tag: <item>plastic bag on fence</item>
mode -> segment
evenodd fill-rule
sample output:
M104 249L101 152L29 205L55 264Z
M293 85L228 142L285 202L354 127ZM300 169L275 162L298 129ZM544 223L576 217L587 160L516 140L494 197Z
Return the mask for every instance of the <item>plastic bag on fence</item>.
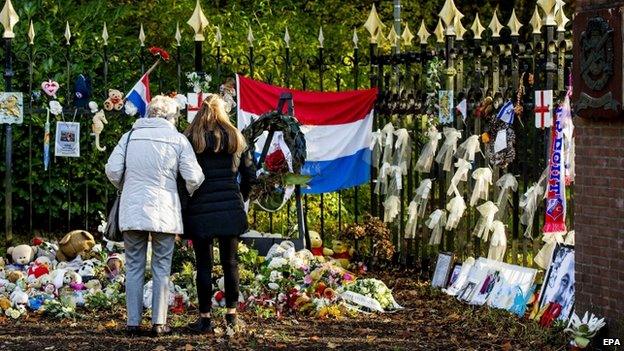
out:
M465 202L462 196L457 195L450 200L446 206L448 213L447 219L445 227L446 230L451 230L456 228L460 221L466 208Z
M447 191L448 197L454 193L459 195L459 191L457 187L460 181L466 182L468 179L468 173L472 168L472 164L467 161L463 159L458 159L455 164L456 170L454 174L451 179L449 187Z
M492 223L492 234L487 258L493 260L502 261L504 257L506 251L507 245L507 240L505 232L505 225L500 221L497 220Z
M386 124L382 130L384 143L383 149L382 160L383 163L391 163L393 153L394 135L395 127L390 123Z
M545 196L547 168L542 174L540 178L536 184L532 185L520 199L519 205L522 210L522 214L520 218L520 223L526 226L524 236L528 238L532 238L532 233L535 214L540 202Z
M389 195L383 204L384 208L384 222L392 222L396 218L400 211L400 205L401 205L399 196L394 195Z
M403 128L395 131L396 138L394 156L394 164L400 167L402 174L405 175L407 174L411 161L411 142L409 134L407 129Z
M371 145L372 155L372 164L376 170L380 168L380 162L383 150L383 134L381 130L378 130L372 133Z
M457 157L472 162L475 160L475 156L477 152L481 152L480 145L479 135L472 135L465 140L457 149Z
M432 183L431 179L426 179L422 180L419 186L416 190L416 193L414 198L411 202L408 209L408 220L406 224L405 233L405 238L414 238L418 223L418 219L424 217L425 212L430 193L432 187Z
M492 183L492 173L491 169L487 167L483 167L475 170L472 174L472 178L475 179L475 182L470 200L470 206L473 208L479 199L488 200L489 187Z
M388 179L390 175L392 168L391 164L386 162L381 167L378 173L378 177L375 186L374 193L383 195L387 193L388 183Z
M543 269L547 270L551 262L553 253L555 249L557 244L574 245L574 231L569 231L564 239L563 233L547 233L543 235L542 240L544 244L534 258L534 262Z
M434 159L438 144L438 143L441 138L441 133L434 127L430 127L427 133L428 142L424 146L420 154L415 167L418 172L425 173L429 173Z
M510 190L514 192L517 191L518 183L514 175L510 173L507 173L500 177L496 184L500 189L499 195L497 201L497 205L499 209L498 217L502 219L505 214L506 210L509 200L509 196Z
M484 242L488 240L490 231L496 214L498 210L497 206L491 201L488 201L483 204L477 207L476 208L481 215L473 231L473 235L477 236Z
M446 127L442 130L445 137L445 140L438 153L436 157L436 162L442 165L444 171L449 172L451 171L452 161L453 156L457 149L457 143L462 134L454 128Z
M446 223L446 214L445 210L441 209L437 209L431 213L425 224L428 228L432 230L431 235L429 242L429 245L439 245L441 241L442 232L444 227Z

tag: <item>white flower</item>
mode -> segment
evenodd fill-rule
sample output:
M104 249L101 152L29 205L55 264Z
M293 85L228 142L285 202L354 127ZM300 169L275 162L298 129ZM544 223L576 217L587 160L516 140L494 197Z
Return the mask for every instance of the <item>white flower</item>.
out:
M279 289L279 285L276 283L270 282L272 283L268 283L268 287L273 290L275 290Z
M287 260L281 257L274 257L268 265L269 269L274 269L279 268L287 264L288 262Z
M242 254L249 252L249 248L244 244L245 243L239 242L238 247L238 252Z
M264 276L260 274L258 274L255 276L255 280L258 281L260 281L264 279Z
M137 108L131 101L127 100L125 104L125 113L130 116L133 116L137 114L138 110Z
M270 274L269 279L271 282L275 282L280 280L283 278L283 274L281 272L273 270Z
M50 113L51 113L54 115L58 115L62 113L62 107L60 103L56 100L52 100L49 104Z

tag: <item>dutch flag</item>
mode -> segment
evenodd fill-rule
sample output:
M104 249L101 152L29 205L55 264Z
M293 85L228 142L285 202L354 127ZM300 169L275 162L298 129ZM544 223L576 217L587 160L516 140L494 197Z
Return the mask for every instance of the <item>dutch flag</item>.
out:
M241 130L259 116L275 109L281 93L292 92L295 112L295 116L298 120L305 135L307 150L307 157L301 173L312 176L308 189L302 189L304 193L316 194L336 191L367 183L370 179L371 157L370 147L372 136L373 108L377 95L377 89L359 90L340 92L309 92L277 87L237 75L237 108L238 126ZM264 137L256 145L256 152L261 153Z
M145 73L138 82L134 86L126 96L126 100L131 102L137 109L141 117L145 117L147 110L147 106L151 99L150 93L149 82L149 76Z

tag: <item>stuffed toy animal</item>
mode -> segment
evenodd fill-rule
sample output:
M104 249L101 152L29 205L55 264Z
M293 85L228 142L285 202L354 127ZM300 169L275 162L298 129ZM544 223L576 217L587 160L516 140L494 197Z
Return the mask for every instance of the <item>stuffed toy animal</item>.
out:
M6 277L5 267L2 265L0 265L0 279L5 279Z
M37 246L37 252L36 256L39 257L43 257L43 256L47 257L50 261L54 261L56 258L56 253L58 250L58 246L52 243L45 241L44 242Z
M35 256L36 252L36 248L28 245L22 244L24 245L20 245L13 247L8 247L7 254L11 255L12 263L23 267L23 266L27 265L32 261Z
M6 279L10 282L16 284L19 280L24 279L24 274L22 271L12 270L14 271L9 271L6 275Z
M122 274L124 265L124 256L117 253L112 253L108 258L106 262L105 271L107 276L111 281L118 277L118 276Z
M348 246L346 242L339 240L334 240L332 243L332 247L333 251L332 258L340 264L340 266L346 269L350 265L350 260L354 252L354 249Z
M85 107L88 103L92 93L91 80L81 73L76 79L74 83L74 106L79 107Z
M108 94L108 98L104 103L104 109L108 111L110 111L114 109L118 111L122 109L124 105L123 100L123 94L121 91L114 89L109 89Z
M19 288L17 288L11 293L10 297L13 307L26 306L28 303L28 294L23 291Z
M4 311L10 308L12 304L10 300L6 297L4 296L0 296L0 310Z
M64 236L59 242L59 249L56 253L56 257L58 261L72 261L78 256L90 250L95 244L94 237L89 232L82 230L74 230Z
M83 261L82 266L79 268L78 273L82 278L82 279L85 283L95 278L96 273L95 271L96 261L92 259L93 260L89 260Z
M103 110L99 110L101 111L96 112L92 119L92 133L95 138L95 145L97 150L101 151L105 151L107 147L102 147L100 144L100 135L104 128L104 125L108 123Z
M49 273L49 269L51 265L50 259L45 256L43 256L35 259L35 260L30 266L27 271L29 277L33 276L34 278L38 278L43 275Z
M320 257L327 256L331 256L333 255L333 251L331 249L323 247L323 243L321 237L319 233L315 231L309 231L309 233L311 244L311 251L314 256Z
M91 279L85 283L85 288L91 293L97 292L102 290L102 286L101 282L97 279Z

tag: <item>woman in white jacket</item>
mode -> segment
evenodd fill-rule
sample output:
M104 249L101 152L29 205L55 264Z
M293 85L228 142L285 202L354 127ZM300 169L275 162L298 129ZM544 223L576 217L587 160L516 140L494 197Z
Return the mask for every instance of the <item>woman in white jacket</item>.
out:
M180 200L176 180L179 173L184 180L188 191L192 194L203 183L204 177L192 147L187 138L176 130L174 124L179 111L176 101L166 96L155 96L148 107L147 118L140 118L134 124L131 132L124 134L110 156L106 165L106 174L110 181L118 188L122 187L119 214L119 226L124 235L124 241L126 261L126 279L127 331L131 334L139 334L143 305L143 292L147 245L150 236L152 243L152 332L157 335L171 332L167 325L168 295L170 269L176 234L183 234ZM124 155L127 147L128 149L124 169Z

